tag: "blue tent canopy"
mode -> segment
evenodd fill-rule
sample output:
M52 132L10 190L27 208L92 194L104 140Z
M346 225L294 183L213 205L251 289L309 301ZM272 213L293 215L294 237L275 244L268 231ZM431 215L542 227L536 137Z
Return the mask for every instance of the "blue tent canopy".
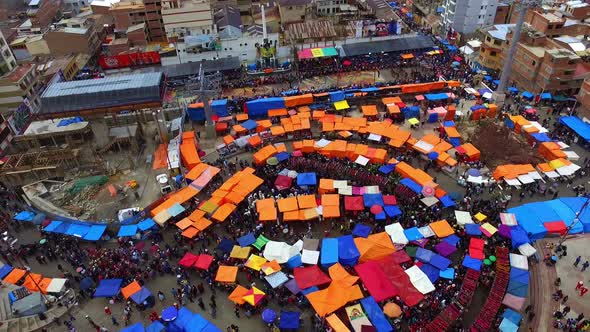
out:
M178 311L177 314L176 319L174 319L172 324L173 324L182 329L182 331L199 331L206 325L207 321L205 319L204 321L205 323L197 328L192 329L190 325L191 320L192 320L194 315L198 315L197 314L193 314L190 310L185 307L181 307Z
M289 259L286 263L289 268L293 269L302 265L303 264L302 261L301 256L302 255L298 254Z
M370 226L359 223L357 223L354 228L352 234L353 235L357 237L360 237L367 238L368 236L371 232L371 228Z
M284 98L280 97L272 97L268 98L262 98L246 102L249 117L252 119L266 118L268 115L268 110L275 109L281 109L285 108L285 102Z
M409 107L405 107L401 108L401 111L404 116L405 119L415 118L419 118L420 116L420 107L418 106L411 106Z
M518 281L510 280L507 287L507 293L520 297L526 297L528 293L528 284L522 283Z
M439 198L444 208L449 207L456 206L456 205L455 201L451 199L448 195L444 195Z
M248 131L255 130L258 125L256 121L250 119L246 121L242 123L241 122L241 126L247 130Z
M530 210L525 204L514 208L508 209L507 212L515 214L519 225L526 233L530 240L536 240L544 238L547 232L547 231L542 222L537 216L535 212Z
M508 308L502 313L502 317L507 319L517 325L519 324L522 318L522 315L519 313L513 310L513 309Z
M56 232L57 234L56 230L59 229L57 228L63 224L63 222L61 221L57 221L53 220L55 221L51 221L47 226L43 228L43 231L48 232Z
M386 175L390 173L395 169L395 165L391 164L387 164L382 166L378 169L381 173L382 173Z
M400 184L404 185L410 189L414 192L418 194L421 194L422 192L422 186L421 186L410 178L405 178L400 181Z
M386 219L386 215L385 212L383 212L376 214L375 217L376 220L384 220Z
M530 240L527 235L526 231L520 227L516 226L518 227L512 227L510 231L510 234L513 248L516 248L523 244L528 243L530 243Z
M528 99L532 99L534 97L533 93L532 93L528 91L524 91L522 94L522 97Z
M439 274L440 277L446 279L450 280L454 280L455 269L453 268L446 268L445 270L441 270Z
M150 218L146 218L137 224L139 230L144 231L145 231L155 226L157 224Z
M36 215L32 212L28 211L21 211L15 215L14 219L18 221L32 221L35 216Z
M232 240L224 238L224 239L221 240L217 248L218 249L226 253L230 253L232 251L234 244Z
M500 80L493 80L492 83L496 85L499 85L500 84Z
M465 231L468 235L473 236L481 236L482 234L479 224L468 223L470 224L465 224Z
M458 242L459 244L460 239L457 235L453 234L449 236L442 239L444 241L454 246L456 246Z
M519 328L518 326L511 321L505 318L503 318L498 328L500 332L517 332Z
M160 332L164 330L165 328L165 326L159 321L154 321L153 323L149 325L146 329L146 332Z
M85 277L85 278L81 280L80 285L80 289L82 290L86 290L90 288L94 283L94 281L89 277Z
M525 270L513 267L510 271L509 278L510 281L517 281L528 285L530 281L530 272L527 270Z
M300 186L315 186L317 183L316 173L299 173L297 176L297 185Z
M485 81L492 81L493 79L493 77L489 75L485 75L484 78Z
M256 239L253 233L251 232L239 238L238 239L238 243L241 247L245 247L250 245L256 242Z
M590 141L590 125L584 122L579 118L575 116L565 116L560 118L560 123L566 126L572 130L586 141Z
M443 124L444 127L454 127L456 126L455 122L451 120L446 120L448 121L444 121Z
M538 142L550 142L551 140L547 134L545 133L532 133L531 136Z
M430 263L432 259L436 254L430 250L419 247L418 246L415 257L421 262L424 263Z
M406 15L408 18L412 19L413 18L413 14L411 12L407 12Z
M110 297L114 296L118 294L123 280L121 279L104 279L100 281L100 282L94 293L94 297Z
M144 332L146 331L142 323L140 322L139 322L132 325L126 327L119 331L122 332Z
M425 94L424 96L427 100L431 101L444 100L448 99L450 97L446 94L448 93L437 93L433 94Z
M354 266L358 261L360 254L354 242L352 235L346 235L338 238L338 251L339 261L342 265L347 266Z
M392 218L397 216L402 215L402 212L398 206L388 205L386 206L384 206L384 210L387 215L387 216L392 217Z
M365 207L371 207L374 205L382 206L384 205L383 198L382 194L378 193L379 194L363 194L363 199Z
M300 325L299 323L300 313L301 312L287 311L281 311L279 326L280 329L298 329Z
M441 270L444 270L450 266L451 262L450 260L440 255L436 254L434 254L430 260L430 264L437 268Z
M434 283L439 279L440 275L440 270L432 265L430 264L423 264L420 268L427 276L429 280L433 283Z
M373 92L380 91L380 89L376 87L369 87L367 88L363 88L359 90L362 92Z
M82 224L73 224L72 222L65 233L65 234L82 238L88 233L90 229L90 225Z
M334 102L341 101L345 99L345 95L343 91L331 91L333 92L329 92L328 94L330 98L330 102Z
M205 112L203 107L192 107L188 106L186 110L187 110L187 116L193 121L204 121L205 119Z
M130 296L130 297L135 303L140 304L144 302L148 297L152 296L152 293L146 287L142 287L139 291Z
M314 292L319 291L319 288L317 286L314 286L301 290L301 292L303 295L307 295Z
M229 114L227 107L228 101L227 99L223 99L219 100L213 100L211 103L211 108L214 113L218 116L223 117L228 116Z
M482 96L487 93L491 93L493 92L489 89L485 88L483 89L479 89L478 91Z
M371 322L378 332L388 332L393 331L393 329L387 318L385 316L382 310L372 296L368 296L360 301L362 306L368 317Z
M423 238L422 232L421 234L416 226L411 228L403 230L406 237L409 241L413 241L418 240Z
M322 241L320 255L320 264L325 268L326 268L338 262L338 255L339 257L338 250L339 249L338 242L339 242L337 238L324 238Z
M551 100L552 98L552 97L551 93L547 92L540 94L540 99L543 100Z
M462 263L462 264L464 267L473 269L477 271L480 271L481 269L482 261L478 259L473 258L468 255L465 255L464 259Z
M289 159L290 155L289 153L285 152L280 152L275 156L279 162L285 161L285 160Z
M105 225L92 225L85 236L83 238L88 241L98 241L103 235L106 230L107 226Z
M4 279L13 269L14 268L10 265L6 264L0 268L0 279Z
M437 13L443 13L444 11L444 7L437 7Z
M137 228L137 224L133 224L131 225L122 225L119 229L117 236L118 237L124 237L135 236L137 232L138 226Z
M509 86L508 91L511 93L515 94L519 92L518 88L514 87L510 87Z

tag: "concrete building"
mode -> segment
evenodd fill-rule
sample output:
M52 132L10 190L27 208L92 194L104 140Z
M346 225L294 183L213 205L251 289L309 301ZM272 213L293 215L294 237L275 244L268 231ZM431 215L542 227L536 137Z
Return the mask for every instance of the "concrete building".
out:
M222 39L239 38L242 36L243 32L242 33L243 28L242 21L239 9L237 6L228 5L224 5L216 8L214 15L214 22L217 28L217 33L219 38Z
M216 33L211 6L208 1L192 0L168 0L162 2L162 19L168 40L183 40L185 36L211 35Z
M37 71L41 77L41 81L45 84L49 84L56 74L61 76L62 80L70 81L76 76L80 69L88 63L89 55L79 54L75 56L66 56L55 58L51 58L46 60L41 64L37 66Z
M498 0L445 0L443 6L444 10L442 14L442 22L445 29L452 27L453 29L461 34L470 34L475 32L479 28L488 26L493 24L495 17L498 4Z
M316 14L319 16L329 16L335 14L340 13L342 5L347 5L347 0L315 0Z
M311 0L279 0L279 11L281 19L281 23L284 24L302 22L305 20L306 16L311 10Z
M53 30L47 32L44 38L46 41L52 55L55 56L61 56L80 53L92 56L96 54L100 47L100 41L96 31L92 25L79 28L66 27Z
M0 30L0 75L3 75L7 73L12 71L16 66L16 60L5 38Z
M582 59L573 52L562 47L557 43L537 32L529 32L522 35L516 51L512 65L512 71L511 80L515 82L518 88L538 94L544 91L566 95L576 94L581 86L583 79L577 71L579 66L582 65ZM507 37L510 38L511 34L510 32Z
M42 86L39 75L35 72L36 65L31 63L18 66L12 71L0 77L0 114L4 115L16 110L24 102L29 105L34 112L38 111L40 106L39 93Z
M512 9L512 7L510 4L502 3L498 3L498 5L496 9L496 13L494 19L494 24L505 24L509 23L510 18Z
M525 22L529 24L534 29L542 33L551 38L564 35L573 36L581 36L590 35L590 24L586 23L581 19L574 18L570 16L565 12L555 10L551 11L544 11L540 9L529 9L525 18ZM515 23L517 15L512 15L511 19L511 23Z
M97 5L93 2L90 8L97 8L99 13L105 12L105 3L108 7L108 13L113 17L115 28L115 32L120 33L125 33L129 27L144 23L146 24L148 35L148 41L165 41L166 39L164 27L161 12L162 10L161 1L157 0L144 0L144 2L138 1L122 1L117 3L109 2L101 2Z
M30 20L31 27L31 31L39 33L45 31L53 21L58 14L62 12L63 8L63 0L30 0L27 11L27 15Z
M89 5L89 0L64 0L64 12L71 12L75 14L79 13L81 9Z
M590 78L586 78L583 82L582 86L581 86L579 94L577 95L577 99L579 103L579 107L577 109L580 117L585 117L590 119Z
M477 61L479 65L485 69L497 70L501 70L503 65L502 52L507 40L506 36L507 36L509 29L514 27L514 24L498 24L487 28L483 29L484 36L479 53Z

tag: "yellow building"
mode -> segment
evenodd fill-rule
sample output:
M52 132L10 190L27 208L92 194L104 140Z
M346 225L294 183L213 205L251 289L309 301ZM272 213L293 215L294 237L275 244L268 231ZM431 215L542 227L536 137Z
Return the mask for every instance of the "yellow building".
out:
M503 48L506 43L509 29L515 26L514 24L498 24L483 30L485 36L479 52L478 60L477 60L480 65L486 68L494 70L501 70L503 65L503 60L502 56Z

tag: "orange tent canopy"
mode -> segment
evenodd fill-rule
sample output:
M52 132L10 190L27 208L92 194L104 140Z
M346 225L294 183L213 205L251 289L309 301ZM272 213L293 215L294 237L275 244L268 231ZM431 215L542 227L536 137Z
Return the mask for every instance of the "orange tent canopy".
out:
M299 195L301 196L297 196L298 205L300 209L305 209L318 207L317 206L316 200L314 195Z
M200 231L196 228L191 226L184 230L181 234L184 237L191 239L195 237Z
M273 136L277 136L284 135L285 133L285 129L281 126L274 126L270 128L271 135Z
M233 136L229 135L227 135L223 137L223 140L224 144L228 145L234 142L234 140Z
M245 121L249 119L248 114L243 114L243 113L241 114L237 114L236 116L236 120L239 121Z
M15 268L3 279L6 282L14 285L15 284L26 274L26 270Z
M183 230L187 228L193 224L193 221L187 217L188 218L184 218L175 224L179 229Z
M394 253L396 250L393 244L389 235L385 232L381 232L379 233L373 234L366 238L358 237L354 238L355 245L359 251L360 255L359 261L363 262L371 260L377 260L387 256Z
M127 299L132 295L141 290L141 286L135 279L133 282L126 286L122 288L121 287L121 292L125 299Z
M324 218L336 218L340 217L340 207L338 206L323 206L323 209L322 214Z
M377 109L376 105L364 105L360 107L362 111L364 116L374 116L378 115Z
M339 206L340 204L340 195L338 194L323 194L321 197L321 203L324 208L327 206Z
M268 116L271 117L284 116L288 115L287 109L272 109L268 111Z
M252 146L254 147L262 144L262 138L260 136L256 135L253 136L252 136L248 139L248 143Z
M334 332L350 332L350 330L340 319L336 314L330 314L332 315L326 317L326 320Z
M227 266L221 265L223 266L219 266L219 268L217 272L215 280L219 282L235 282L236 278L237 278L238 268L237 266Z
M455 127L444 127L444 129L447 135L451 138L461 137L461 136Z
M41 289L41 291L43 294L47 294L47 289L51 282L52 282L53 278L50 278L44 277L38 284Z
M396 97L388 97L382 98L382 102L384 105L397 104L402 103L402 101L400 97L394 96Z
M298 210L298 202L296 197L290 197L286 198L277 200L277 204L280 212L288 212Z
M259 213L265 209L268 209L275 208L275 202L273 198L268 198L266 199L260 199L256 201L256 209L258 213Z
M190 219L194 222L198 221L200 219L205 216L206 212L198 209L196 209L187 217Z
M334 185L333 187L334 181L331 179L320 179L319 184L319 188L320 190L329 191L334 190ZM323 201L322 202L323 204Z
M349 287L353 285L358 281L359 277L350 275L339 262L335 264L330 266L328 270L330 278L332 279L332 281L337 283L343 287Z
M315 110L317 111L313 111L312 116L313 119L315 120L323 118L325 115L325 111Z
M212 222L205 218L201 218L193 223L192 226L193 227L201 231L202 231L208 228L212 223Z
M364 297L359 285L354 285L345 289L338 282L333 282L325 289L311 293L306 296L319 316L323 317L337 310L347 304L348 302L360 299Z
M29 291L33 291L33 292L37 291L41 291L40 287L37 286L37 285L41 286L39 284L43 278L44 277L40 274L32 273L28 273L25 278L22 286L26 287Z
M441 238L449 236L455 233L453 229L450 225L446 220L441 220L431 223L429 226L438 237Z
M248 291L249 290L240 285L237 285L237 286L228 297L229 300L235 303L240 305L245 303L245 301L243 297Z
M200 163L193 167L184 177L190 180L196 180L203 172L209 168L209 165L208 165L204 163Z
M302 220L301 217L303 217L302 213L300 213L300 210L295 210L293 211L284 212L283 215L283 221L295 221Z
M226 203L218 208L215 212L211 217L211 218L220 222L221 222L225 221L228 216L236 209L236 205L230 203Z

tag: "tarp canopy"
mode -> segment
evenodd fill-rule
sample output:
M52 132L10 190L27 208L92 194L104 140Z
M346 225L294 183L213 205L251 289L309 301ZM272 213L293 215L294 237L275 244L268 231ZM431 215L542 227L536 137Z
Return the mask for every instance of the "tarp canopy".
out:
M315 186L317 183L316 173L299 173L297 176L297 185L300 186Z
M331 279L316 265L311 265L313 266L295 268L293 274L299 288L304 289L314 286L320 286L325 284L330 283Z
M123 280L121 279L102 279L95 290L94 297L112 297L118 294Z
M576 116L566 116L559 119L560 123L566 126L572 130L586 141L590 141L590 124L586 123Z
M407 37L396 39L395 43L386 40L380 41L376 41L348 44L343 45L342 48L344 55L349 57L362 55L395 52L401 52L413 50L431 49L434 45L432 39L426 36L422 36L417 36Z
M374 327L376 328L378 332L389 332L394 330L391 325L385 316L382 310L372 296L368 296L360 301L362 306Z
M363 196L345 196L344 198L344 202L345 210L350 211L363 211L365 207L364 206Z
M300 317L301 313L300 312L288 311L281 311L281 313L279 323L279 328L282 329L286 329L295 330L299 329L300 323Z
M473 258L468 255L465 255L462 265L467 268L474 269L472 270L480 271L482 263L482 260L477 259Z
M352 235L346 235L338 238L338 251L339 261L342 265L349 266L354 266L358 261L360 254L357 248L353 239Z
M130 297L135 303L140 304L141 304L153 294L145 287L142 287L141 289L130 296Z
M395 296L399 293L397 288L393 285L376 261L369 261L364 263L356 265L354 268L358 275L361 279L365 287L374 298L379 302Z
M434 286L428 277L418 266L415 265L404 271L409 277L412 284L420 293L425 294L429 293L435 290Z
M320 262L323 267L328 267L338 262L339 256L339 242L337 238L325 238L322 240L321 249Z

